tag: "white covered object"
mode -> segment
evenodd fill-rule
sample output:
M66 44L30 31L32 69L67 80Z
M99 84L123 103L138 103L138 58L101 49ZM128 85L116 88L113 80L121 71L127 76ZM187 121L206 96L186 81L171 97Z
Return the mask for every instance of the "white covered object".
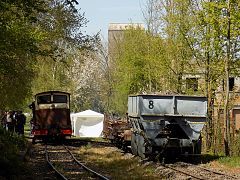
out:
M73 131L73 135L77 136L86 137L100 137L103 129L103 125L104 115L100 113L91 110L87 110L85 111L71 114L71 120Z

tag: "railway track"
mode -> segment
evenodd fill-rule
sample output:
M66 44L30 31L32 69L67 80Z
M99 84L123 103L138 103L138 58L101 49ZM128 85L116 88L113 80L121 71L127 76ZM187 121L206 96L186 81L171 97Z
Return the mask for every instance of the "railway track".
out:
M48 163L60 178L65 180L70 179L97 179L108 180L108 178L95 171L88 167L82 162L78 161L74 155L68 147L64 145L56 145L54 146L46 145L45 148L46 159Z
M77 146L81 145L92 144L102 146L110 146L114 147L114 144L110 143L112 142L106 141L99 141L88 139L68 139L68 141L64 144L68 144L72 146Z
M223 173L211 170L212 169L202 167L197 165L180 162L180 163L171 164L167 165L166 164L162 165L165 169L166 168L173 170L174 172L183 174L187 178L191 178L201 180L206 180L210 179L215 180L228 180L239 179L239 177L233 176Z
M171 170L178 174L181 174L187 178L185 179L193 179L206 180L210 179L215 180L229 180L240 179L240 177L229 175L231 174L227 174L220 172L216 172L218 171L214 170L204 167L194 164L183 162L177 162L179 163L170 164L166 164L162 165L163 167ZM101 145L108 146L112 146L107 142L100 142L92 141L88 141L87 142ZM181 178L181 175L180 176Z
M71 142L65 142L66 148L62 145L53 143L41 144L39 143L33 146L35 147L31 154L36 165L31 170L33 177L38 177L44 179L105 179L109 179L108 177L114 177L113 179L118 179L112 174L111 170L109 171L103 170L107 172L107 177L101 175L99 172L100 177L84 169L88 169L77 164L74 159L67 149L74 155L80 159L74 152L79 151L79 147L87 145L91 143L88 148L94 147L95 148L99 146L102 148L102 146L109 146L109 144L104 144L97 142L89 141L91 142L84 142L75 140L77 141ZM197 164L192 164L192 161L184 162L174 162L166 164L161 164L152 162L152 164L146 160L139 162L144 166L153 166L155 170L154 176L164 179L176 179L180 180L193 179L213 179L221 180L240 179L239 174L232 175L228 172L214 169L209 169L208 167ZM123 171L124 177L133 177L130 171L129 175L127 171ZM94 169L101 169L102 167L93 164ZM49 167L49 165L45 159L46 157L51 164ZM116 149L116 151L123 153L123 152ZM26 177L31 176L27 173ZM84 163L80 162L81 164L85 165ZM120 180L123 177L119 177ZM51 166L53 168L49 168ZM28 178L21 178L24 179Z

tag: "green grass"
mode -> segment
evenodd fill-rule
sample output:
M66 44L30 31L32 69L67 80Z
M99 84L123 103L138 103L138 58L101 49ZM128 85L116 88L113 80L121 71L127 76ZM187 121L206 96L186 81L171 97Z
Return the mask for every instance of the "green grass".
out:
M152 165L146 165L139 163L140 159L141 158L135 157L131 158L123 155L121 152L114 150L114 148L108 147L110 148L100 147L92 147L89 149L90 148L82 146L84 147L80 147L78 154L80 157L80 159L83 159L88 162L87 164L91 167L97 171L101 172L107 176L111 179L125 180L129 179L144 180L166 179L167 178L163 176L161 177L155 173L156 168Z
M84 141L85 140L86 141L90 141L103 142L107 142L109 141L101 137L74 137L73 135L72 139L80 139Z
M240 157L222 157L218 159L218 162L226 166L237 168L239 168L240 166Z

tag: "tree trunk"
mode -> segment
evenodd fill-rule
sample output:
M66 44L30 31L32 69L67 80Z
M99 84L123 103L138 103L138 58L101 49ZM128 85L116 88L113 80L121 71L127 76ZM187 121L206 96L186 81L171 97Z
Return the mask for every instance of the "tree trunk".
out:
M230 24L231 26L230 17L230 0L228 0L228 10L227 15L228 21L227 38L227 54L225 62L225 98L224 109L225 127L224 139L225 149L225 155L228 156L230 155L230 128L229 111L228 107L229 101L229 71L230 53Z

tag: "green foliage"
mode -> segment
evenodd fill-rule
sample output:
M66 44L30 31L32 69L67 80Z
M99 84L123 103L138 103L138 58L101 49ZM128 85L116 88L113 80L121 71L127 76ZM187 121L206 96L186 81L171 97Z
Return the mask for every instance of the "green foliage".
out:
M237 134L232 143L232 155L235 156L239 156L240 158L240 135L238 134Z
M82 33L81 28L85 26L87 21L82 13L81 15L74 5L77 1L67 0L53 0L49 1L41 0L24 0L14 1L9 0L0 2L1 11L0 16L0 94L1 94L0 109L23 109L30 100L31 95L39 91L52 90L63 90L68 91L74 82L69 75L72 66L83 49L92 50L98 36L91 37Z
M185 90L183 85L185 76L191 73L191 75L199 74L198 70L191 63L193 56L193 54L186 39L189 34L192 27L189 9L189 1L174 1L171 7L165 6L166 10L159 9L159 11L164 11L167 13L159 19L165 19L163 31L158 35L139 29L129 29L124 35L124 40L119 43L117 47L119 47L116 59L116 70L114 80L114 102L117 102L112 106L120 110L121 113L126 112L127 97L129 94L148 93L160 93L164 94L169 93L181 93L202 94L202 90L196 93L195 91L191 92Z
M126 31L124 35L124 39L119 46L119 56L116 57L116 71L114 74L114 96L116 109L121 109L122 113L126 112L126 108L127 96L131 94L155 92L165 90L167 83L165 84L159 82L159 79L163 79L166 78L167 70L166 66L169 65L164 61L163 50L163 42L161 38L155 37L148 33L140 29L131 29Z
M236 63L239 58L238 54L239 50L238 43L239 45L239 37L240 33L239 28L240 23L235 20L240 16L239 9L239 4L234 1L212 1L203 3L203 9L199 13L199 21L198 27L204 27L199 33L203 32L202 34L204 35L201 41L201 49L205 50L203 55L201 56L205 58L205 69L207 73L206 81L208 86L207 93L209 99L214 98L214 94L216 90L221 84L224 78L224 97L223 95L225 117L221 120L225 121L230 118L225 116L229 113L225 113L231 109L230 99L228 98L229 88L226 83L226 79L228 80L229 76L239 76L239 68L238 63ZM217 142L210 144L214 147L221 146L223 142ZM225 136L222 135L222 137L229 137L231 132L226 132ZM214 133L213 127L210 120L209 127ZM225 149L226 154L228 154L228 145ZM212 138L218 134L212 134L209 138ZM225 138L225 144L229 143L228 139ZM225 129L230 130L226 126ZM215 150L219 152L219 149Z
M0 160L0 175L2 175L6 177L15 174L13 173L17 173L21 170L20 167L19 151L24 149L26 145L26 141L25 138L14 133L13 134L8 132L1 128L0 129L0 155L1 153Z
M240 157L239 156L235 156L233 157L223 157L218 160L219 162L227 166L231 167L235 167L239 168L240 166Z
M0 4L1 11L0 14L0 40L1 38L0 47L0 92L1 96L0 109L8 109L6 108L15 109L20 108L25 99L29 94L30 90L31 82L33 75L32 65L34 64L34 57L36 56L38 49L37 44L44 38L44 34L38 29L38 26L34 25L37 20L37 14L44 11L44 1L40 0L36 1L28 1L24 0L16 1L12 1L1 1Z
M166 39L165 47L167 47L165 56L170 65L169 67L172 71L169 77L173 83L171 84L170 89L180 93L206 95L209 100L214 99L217 91L223 85L223 79L227 79L227 72L232 76L239 76L239 34L240 36L239 27L240 23L239 18L240 17L239 4L237 1L200 1L174 0L174 1L158 0L159 4L163 4L163 8L158 11L163 12L159 19L162 19L163 29L161 33L163 39ZM208 132L210 138L206 140L209 141L212 147L218 147L222 145L222 141L214 140L215 136L219 136L214 129L214 124L212 116L213 110L209 102L208 107L209 111ZM193 91L190 89L184 88L183 84L186 84L184 78L190 75L198 77L203 80L199 83L199 91ZM216 148L216 151L220 150L222 148ZM220 136L223 137L222 132L220 132ZM225 86L224 91L226 92L227 88Z
M88 51L93 51L95 44L98 40L98 35L92 37L87 35L85 35L81 32L81 28L85 26L88 21L80 11L71 5L67 6L64 0L58 1L59 0L50 1L48 5L49 9L46 13L42 15L39 23L41 27L46 33L46 39L40 44L40 48L43 53L37 57L37 64L33 67L36 75L32 84L32 90L33 94L44 91L51 90L57 90L70 92L72 95L72 106L74 110L76 110L76 106L79 102L76 101L76 96L79 96L77 89L79 81L78 81L75 76L80 75L79 72L83 63L84 59L83 55Z
M197 22L196 27L199 27L195 31L197 35L194 39L194 44L198 43L201 47L197 47L198 55L198 59L204 59L204 63L208 61L207 66L204 68L207 69L209 74L209 81L214 85L213 89L220 85L216 83L218 79L223 79L224 75L224 61L227 55L227 46L228 30L227 5L227 1L213 1L211 2L206 2L202 4L203 8L202 10L198 11L196 18ZM231 56L230 65L230 74L236 75L236 67L235 61L240 58L237 56L239 47L238 46L239 41L238 39L240 32L239 30L240 24L236 19L239 19L239 6L233 1L229 3L231 7L230 12L231 16L230 35ZM201 54L200 52L201 48L203 50Z
M127 96L130 94L163 92L169 92L182 93L194 95L204 95L208 97L209 101L208 107L209 111L208 131L209 143L213 152L220 153L222 144L223 131L219 131L222 129L221 121L217 122L221 116L213 118L214 112L210 100L215 99L217 91L225 84L229 72L230 77L239 76L239 49L240 19L239 2L234 0L226 1L199 1L177 0L172 1L164 0L157 1L147 1L154 4L148 5L147 13L148 17L147 22L148 31L146 32L140 29L131 29L125 32L123 40L115 47L118 47L114 63L115 68L111 72L113 74L113 92L111 96L112 101L110 109L124 113L127 111ZM199 78L198 83L198 92L187 88L185 79L189 77ZM226 92L228 88L225 87L221 96L219 104L215 104L222 108ZM225 109L232 109L230 103ZM232 150L236 152L239 150Z

